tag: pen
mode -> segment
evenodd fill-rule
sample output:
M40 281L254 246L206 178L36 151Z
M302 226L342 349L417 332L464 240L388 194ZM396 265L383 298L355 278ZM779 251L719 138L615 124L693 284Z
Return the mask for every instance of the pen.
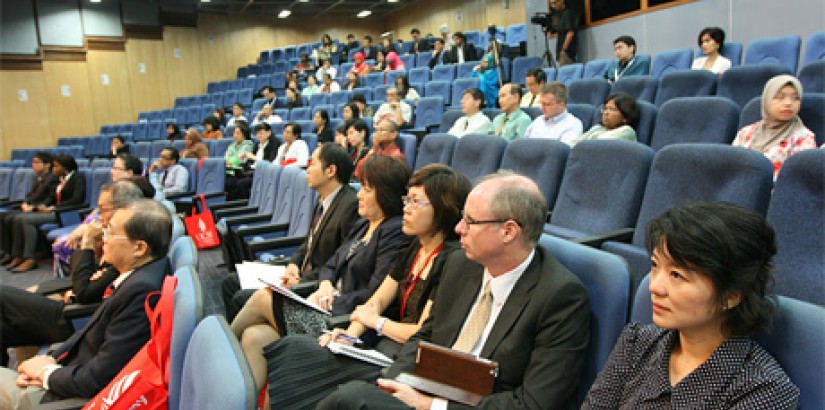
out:
M353 345L361 345L364 343L360 339L346 334L339 334L337 337L345 340L351 343L353 343ZM332 335L333 333L332 331L326 330L323 332L326 334Z

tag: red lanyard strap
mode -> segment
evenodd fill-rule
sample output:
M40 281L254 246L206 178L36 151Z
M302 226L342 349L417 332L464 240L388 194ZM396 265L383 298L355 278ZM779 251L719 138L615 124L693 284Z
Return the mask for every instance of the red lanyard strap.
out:
M433 257L440 252L444 245L443 241L439 246L434 249L426 258L422 267L415 273L413 272L421 252L418 252L410 269L407 280L408 285L403 293L403 295L400 310L400 319L404 318L407 303L412 291L415 287L421 275L421 274L428 265Z

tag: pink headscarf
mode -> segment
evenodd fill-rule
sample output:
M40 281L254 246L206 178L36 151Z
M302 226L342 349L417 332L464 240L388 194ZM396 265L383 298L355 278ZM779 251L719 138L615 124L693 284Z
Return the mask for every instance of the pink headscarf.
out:
M386 55L385 59L387 67L391 70L406 70L405 66L403 62L395 51L391 51Z

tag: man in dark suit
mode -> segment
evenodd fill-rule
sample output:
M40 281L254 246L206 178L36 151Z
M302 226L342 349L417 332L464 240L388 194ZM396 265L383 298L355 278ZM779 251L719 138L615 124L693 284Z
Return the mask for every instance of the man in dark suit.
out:
M285 271L287 280L293 285L301 280L318 280L318 269L331 257L346 238L354 222L358 219L356 192L347 184L353 172L353 164L347 152L337 144L328 143L320 146L313 154L310 165L307 169L307 183L320 194L313 213L311 231L300 247L291 257ZM232 321L254 291L241 291L238 275L229 275L222 284L222 294L227 313L227 320Z
M417 28L413 28L410 33L413 43L411 53L416 54L430 50L430 43L428 38L423 38L422 40L420 30Z
M464 252L455 252L446 263L440 288L429 318L403 347L386 375L391 378L402 372L412 373L415 366L418 341L426 341L496 361L500 367L492 394L484 398L477 407L485 409L551 409L574 408L578 380L589 339L589 299L583 284L537 243L545 219L547 206L535 183L524 177L511 174L498 174L484 180L468 196L462 221L456 227ZM318 409L378 408L391 409L470 408L461 404L425 395L406 385L387 379L379 379L376 385L361 381L347 383L319 404Z
M364 54L364 59L376 59L377 49L375 46L372 46L372 37L368 35L364 37L364 39L362 47L360 51Z
M443 39L437 38L434 42L434 48L430 60L428 64L431 71L436 65L444 63L444 59L446 56L447 52L444 51L445 44Z
M38 403L73 397L91 398L106 386L150 338L150 324L145 312L144 304L147 296L152 292L160 290L164 278L169 272L168 252L172 231L171 215L163 205L156 201L143 199L134 202L126 208L115 211L108 228L103 231L103 255L121 274L113 283L113 289L85 326L50 355L36 356L20 364L17 372L7 369L0 369L0 409L30 408Z
M466 41L466 36L461 32L457 32L453 34L453 47L450 48L443 58L445 64L456 64L465 62L478 60L477 51L474 45L470 44Z

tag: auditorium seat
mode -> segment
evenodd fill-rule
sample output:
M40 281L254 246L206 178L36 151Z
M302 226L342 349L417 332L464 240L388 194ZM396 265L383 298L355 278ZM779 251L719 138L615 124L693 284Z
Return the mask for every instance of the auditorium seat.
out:
M428 52L424 52L416 55L416 68L427 68L429 71L429 62L432 56L432 54Z
M647 227L651 221L673 206L695 202L712 200L725 201L744 206L764 215L767 208L773 183L773 168L771 162L757 151L720 144L673 144L661 149L654 158L632 239L629 244L613 241L604 242L601 248L625 258L630 266L635 286L650 269L650 257L646 249Z
M419 98L419 102L416 107L415 118L415 127L426 130L429 127L438 126L441 122L441 116L444 111L444 100L442 96L428 96Z
M658 78L646 75L644 76L632 76L622 77L613 83L611 92L615 93L619 92L623 92L633 96L638 100L654 103L659 83Z
M414 170L418 170L427 165L434 163L438 163L450 165L453 154L458 138L449 134L441 133L430 133L423 138L419 147L415 163Z
M552 209L556 201L570 149L568 145L556 140L537 138L524 139L520 138L508 143L501 161L500 168L514 171L530 178L537 183L547 202L549 208Z
M314 109L317 105L324 104L329 104L329 94L325 93L315 93L310 96L310 104L308 105Z
M652 149L642 144L619 140L593 140L579 142L571 151L566 163L558 194L549 223L545 225L544 232L559 237L572 240L581 240L592 236L635 227L654 154Z
M415 162L416 153L417 139L415 135L406 133L400 133L397 142L397 144L405 156L407 164L412 170Z
M600 78L591 78L587 79L582 79L574 81L570 84L568 92L568 103L572 103L589 104L595 107L601 106L611 91L611 86L606 79Z
M395 86L396 82L396 78L402 76L407 76L409 71L405 70L394 70L396 71L391 71L386 74L386 85L393 86Z
M511 49L515 49L519 50L519 55L523 54L521 50L526 51L523 47L526 47L527 35L527 25L522 23L523 24L512 24L507 26L506 33L506 42Z
M607 68L610 64L612 60L590 60L585 65L582 79L596 78L604 78Z
M803 87L803 91L806 93L816 92L814 93L825 93L825 59L816 61L807 64L800 68L798 77Z
M577 63L560 67L557 72L556 76L555 81L561 82L565 84L565 86L569 86L573 81L581 79L584 67L582 63Z
M452 84L451 97L451 107L460 107L460 103L463 93L466 89L476 87L474 88L479 88L479 78L459 78L454 80Z
M512 67L511 77L513 82L520 84L524 84L527 71L532 68L539 67L541 62L541 58L534 56L526 56L522 57L516 57L512 62Z
M655 55L652 64L651 71L651 75L656 78L660 78L667 73L684 70L690 70L693 59L693 51L689 48L685 48L683 49L669 50L660 52Z
M430 69L426 66L413 68L408 71L408 79L411 84L420 85L423 87L430 79Z
M825 31L821 31L813 34L807 39L804 57L803 55L802 66L815 62L825 60Z
M505 149L507 145L507 141L502 138L485 134L466 134L457 141L450 165L454 170L467 177L471 182L475 182L477 178L495 172L499 167Z
M746 48L744 65L768 64L778 64L784 66L793 73L797 73L801 43L801 39L797 34L790 36L765 38L752 41Z
M431 77L433 81L447 81L452 82L456 77L456 66L453 64L449 64L445 65L438 65L432 69Z
M745 65L738 67L733 67L724 72L720 78L717 91L717 95L732 99L741 109L746 104L754 97L761 96L765 84L772 78L778 75L785 74L794 74L789 69L783 66L774 64L760 64L758 65Z
M479 61L467 61L463 63L456 64L456 78L469 78L471 75L475 66L479 65Z
M400 56L399 57L405 65L406 69L410 69L416 67L416 59L415 55L409 55L405 54Z
M384 85L385 81L384 72L372 72L363 77L363 84L368 87L374 87L380 85Z
M595 114L597 110L594 106L587 104L567 103L567 109L570 113L576 117L582 122L583 130L586 131L592 126L593 119Z
M799 115L804 124L815 134L817 146L822 146L825 142L825 94L821 93L809 93L803 95Z
M464 116L464 113L459 109L448 109L442 113L440 124L438 132L443 133L447 133L454 124L458 119Z
M557 74L557 70L554 68L550 68L546 67L542 69L545 73L546 79L547 82L551 82L556 80ZM523 82L520 84L524 84Z
M653 149L657 151L668 145L679 143L706 143L731 144L738 130L740 110L732 101L722 97L709 96L707 97L683 97L671 99L660 107L650 144Z
M660 78L655 100L655 105L660 106L665 102L673 98L680 97L708 96L715 95L719 78L709 70L684 70L670 72L665 74Z

